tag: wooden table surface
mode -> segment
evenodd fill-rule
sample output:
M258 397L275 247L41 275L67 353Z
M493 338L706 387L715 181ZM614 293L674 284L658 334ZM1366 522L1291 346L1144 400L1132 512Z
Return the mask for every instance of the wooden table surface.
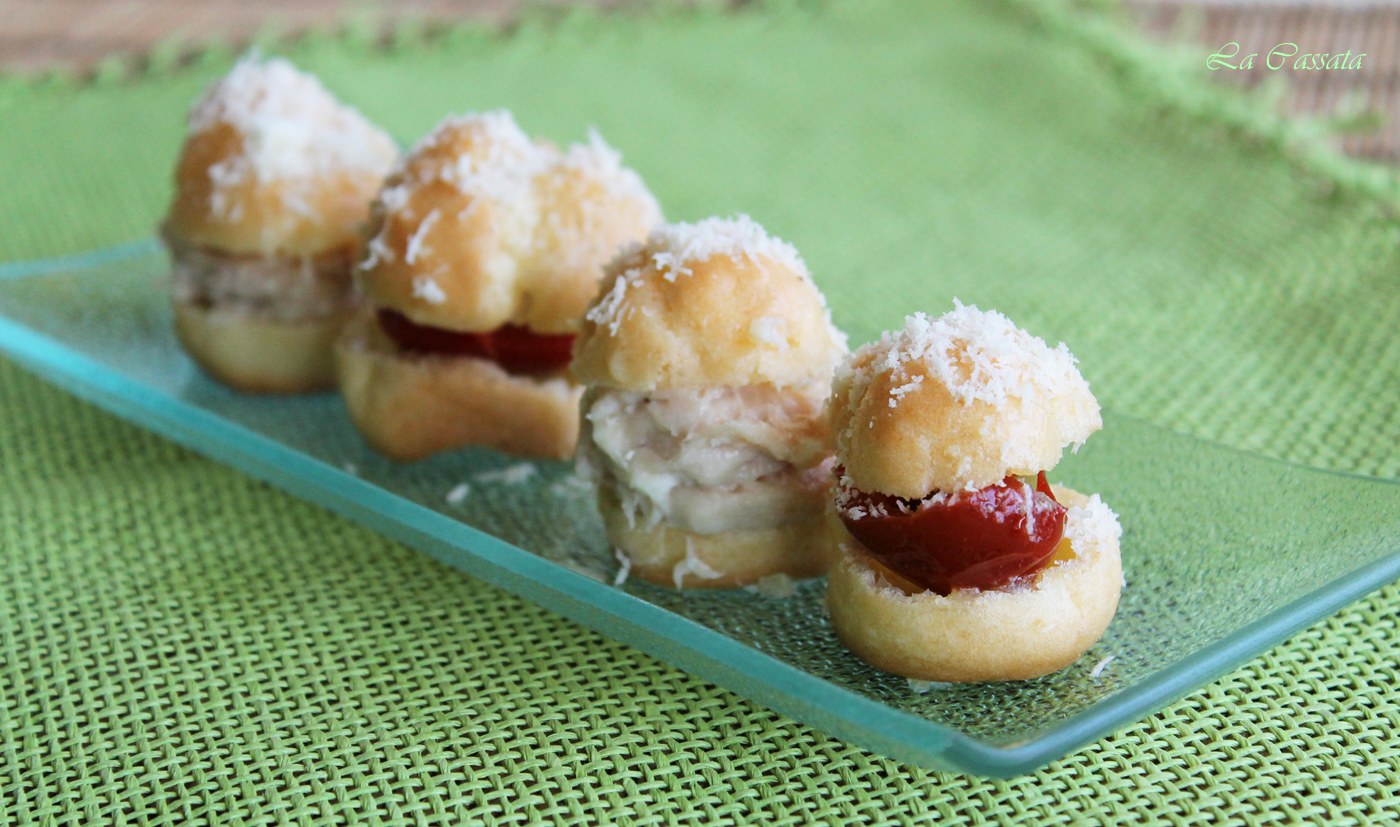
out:
M1251 86L1264 82L1287 84L1282 103L1289 113L1303 115L1370 115L1375 128L1346 135L1339 143L1349 154L1392 162L1400 161L1400 129L1396 118L1400 104L1400 3L1273 4L1269 3L1207 4L1136 0L1131 9L1138 26L1157 39L1177 38L1200 43L1209 53L1233 52L1227 44L1239 43L1238 57L1225 62L1238 64L1247 54L1258 53L1250 70L1231 70L1223 66L1212 73L1219 81ZM1275 58L1273 70L1267 64L1267 55L1278 47L1294 44L1298 54L1351 54L1347 62L1360 63L1356 69L1297 70L1292 67L1297 58Z
M1344 136L1339 143L1350 154L1393 162L1400 161L1400 99L1400 3L1365 5L1354 2L1302 5L1180 2L1176 0L1133 0L1128 10L1135 24L1155 38L1193 41L1213 53L1239 43L1239 56L1258 53L1251 70L1220 69L1212 74L1220 81L1248 86L1267 81L1287 86L1281 105L1294 114L1372 113L1373 129ZM214 36L237 46L268 26L291 37L310 27L337 26L352 15L387 28L398 20L440 21L479 20L503 24L525 4L522 0L398 0L392 3L370 3L362 0L199 0L0 0L0 71L39 73L56 68L83 73L115 54L135 60L158 44L183 43L190 51ZM1366 55L1356 69L1312 71L1266 67L1264 56L1281 44L1292 43L1303 53Z
M519 0L398 0L392 3L368 3L355 0L101 0L0 0L0 67L38 72L57 66L82 70L113 54L137 55L160 43L178 40L194 45L215 36L234 44L246 41L266 25L291 35L313 26L335 26L351 16L367 17L385 25L396 19L451 21L469 19L503 22L522 4Z

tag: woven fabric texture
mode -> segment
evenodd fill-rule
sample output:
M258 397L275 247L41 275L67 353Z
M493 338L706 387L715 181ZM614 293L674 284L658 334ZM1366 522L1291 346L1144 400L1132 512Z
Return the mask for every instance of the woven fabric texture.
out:
M114 419L0 362L0 823L812 823L816 822L941 823L1384 824L1400 814L1398 587L1383 589L1181 702L1026 777L1002 783L922 771L846 746ZM595 124L649 180L673 220L745 210L800 248L855 341L871 338L913 309L942 312L954 297L1001 309L1039 334L1070 343L1104 404L1188 433L1329 469L1400 477L1399 226L1392 216L1393 177L1312 152L1265 118L1226 107L1175 70L1046 12L997 6L841 2L713 12L571 17L497 36L462 30L424 40L409 32L390 49L316 34L288 48L291 57L408 142L449 111L509 106L532 133L573 141ZM0 80L0 260L63 254L148 235L163 210L184 107L230 58L213 51L199 64L83 83Z

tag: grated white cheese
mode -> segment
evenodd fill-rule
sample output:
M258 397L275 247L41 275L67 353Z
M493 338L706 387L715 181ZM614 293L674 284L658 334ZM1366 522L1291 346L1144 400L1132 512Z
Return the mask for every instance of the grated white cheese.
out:
M239 202L230 203L229 192L241 184L248 172L246 159L236 156L224 159L209 166L207 172L212 185L210 195L210 209L213 214L223 216L231 222L241 221L243 215L243 205Z
M378 195L378 200L385 212L393 213L403 209L409 202L411 195L409 188L402 183L393 186L383 188Z
M596 324L607 326L612 335L616 336L622 323L634 309L626 306L626 296L629 286L629 279L634 275L635 271L630 270L617 276L612 285L586 314L585 319Z
M468 198L456 199L460 206L429 211L414 227L403 240L392 240L404 263L432 273L431 247L443 244L442 222L485 224L480 230L494 241L480 255L490 258L493 290L509 291L518 305L528 306L534 292L545 287L531 282L561 270L585 273L614 250L618 222L636 221L640 229L662 221L661 208L636 172L622 165L622 154L607 144L596 129L590 129L587 142L573 144L563 154L546 142L533 142L506 110L447 116L414 146L393 174L394 186L384 189L375 208L377 216L400 214L415 200L414 192L446 183ZM367 271L394 258L382 229L360 269ZM446 298L426 284L414 294L436 305Z
M227 125L242 138L241 151L210 166L212 212L233 222L240 218L238 206L230 203L227 192L251 179L260 184L277 181L286 207L294 211L307 212L307 188L327 175L349 170L382 178L387 173L398 153L393 140L354 109L336 100L314 76L298 70L281 57L263 61L252 55L241 58L227 75L207 88L192 108L186 122L190 137Z
M787 326L786 320L780 317L768 316L763 316L752 321L749 326L749 333L758 342L777 348L784 348L789 345L785 334Z
M454 487L446 494L444 498L447 503L451 505L455 505L459 504L465 500L470 492L470 486L466 483L460 483Z
M909 377L906 383L893 388L890 391L889 407L895 408L904 395L916 389L924 379L924 375L917 374Z
M440 219L441 215L439 209L434 209L425 216L407 242L405 253L405 262L410 265L415 263L417 257L423 246L426 235L434 224Z
M854 486L850 477L843 474L838 480L835 493L835 504L843 516L853 520L884 517L889 516L888 512L883 503L876 502L867 506L859 504L861 492Z
M909 678L907 680L909 688L914 692L918 694L926 694L930 691L936 689L947 689L956 685L954 684L945 682L920 680Z
M904 383L897 387L899 397L915 389L926 375L946 387L953 397L966 406L976 400L1000 407L1012 399L1087 392L1087 385L1075 366L1077 362L1063 343L1052 349L1044 341L1022 330L998 311L984 311L955 299L955 309L935 320L920 312L907 317L903 328L858 349L838 371L837 384L850 385L852 398L858 398L876 377L887 373Z
M442 304L446 302L447 296L438 283L432 278L428 276L417 276L412 279L412 297L421 299L431 304Z
M619 568L613 579L613 586L620 587L625 583L630 573L632 562L631 558L620 549L614 546L613 553L619 564Z
M1067 510L1064 535L1075 548L1089 548L1100 538L1111 536L1116 539L1121 537L1122 531L1117 515L1102 501L1098 494L1093 494L1083 506L1070 506Z
M489 197L507 203L521 202L528 193L533 177L554 160L555 151L531 141L506 109L449 116L441 121L409 151L408 159L433 158L435 152L445 145L457 141L465 134L472 137L470 151L451 153L436 159L438 163L421 163L413 169L418 184L439 180L450 184L464 194Z
M567 474L554 482L550 486L550 493L557 497L572 497L592 493L594 489L593 484L579 476L577 469L574 473Z
M692 539L686 538L686 555L684 559L673 567L672 574L673 582L677 590L682 589L685 575L690 574L703 579L716 579L724 575L720 572L715 570L698 557L695 553Z
M763 576L755 583L745 587L746 591L759 594L766 597L782 599L791 598L797 594L796 581L790 576L784 573L777 573Z
M383 230L379 234L370 239L366 246L368 253L364 261L357 265L358 269L367 271L372 269L381 262L393 262L395 258L393 250L385 243Z
M761 264L765 258L787 268L809 283L813 281L804 261L792 245L767 233L762 226L747 215L739 214L731 218L709 218L696 223L679 223L663 225L651 233L644 244L630 246L608 265L608 272L617 274L611 288L588 312L587 319L600 326L607 326L615 336L622 321L632 309L627 303L627 288L642 284L640 276L644 267L653 266L668 282L691 273L689 265L705 261L717 255L726 255L737 261L744 257ZM828 326L841 349L845 349L845 336L831 325L828 312Z
M537 473L536 465L528 462L524 462L499 470L479 473L473 476L473 480L484 483L494 483L498 482L511 485L524 483Z
M807 281L811 278L804 261L792 245L767 233L762 226L744 213L730 218L709 218L696 223L674 223L657 229L648 238L647 245L653 251L653 261L661 270L681 268L687 262L700 262L717 255L726 255L736 260L744 256L756 261L762 258L768 258L794 271Z
M1100 677L1104 671L1117 657L1110 655L1099 661L1092 669L1089 676L1096 679Z
M554 167L554 174L566 171L578 171L584 173L588 179L601 185L611 199L631 202L637 205L658 224L662 219L661 208L639 175L633 170L624 166L622 153L607 144L598 130L590 125L586 143L572 143Z
M1037 493L1033 487L1029 485L1023 480L1018 479L1019 487L1025 514L1024 524L1027 537L1034 537L1035 515L1035 505Z

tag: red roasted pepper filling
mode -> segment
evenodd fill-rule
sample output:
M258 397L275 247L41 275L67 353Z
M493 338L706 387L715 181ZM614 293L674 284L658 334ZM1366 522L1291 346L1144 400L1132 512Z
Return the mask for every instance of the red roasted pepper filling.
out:
M1007 477L1002 483L971 492L957 492L932 503L848 489L840 504L844 525L878 562L919 586L947 596L954 589L997 589L1025 580L1050 562L1063 535L1066 510L1054 498L1043 472L1038 473L1035 489L1016 477Z
M487 333L462 332L417 324L399 312L381 307L377 312L378 321L388 336L404 349L422 353L477 357L493 360L510 373L543 373L561 370L570 363L574 334L538 334L524 327L509 324Z

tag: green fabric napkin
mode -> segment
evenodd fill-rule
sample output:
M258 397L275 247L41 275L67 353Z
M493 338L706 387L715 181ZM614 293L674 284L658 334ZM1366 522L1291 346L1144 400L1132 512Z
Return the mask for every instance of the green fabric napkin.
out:
M16 822L330 821L416 823L504 820L732 823L837 820L991 822L1014 817L1057 822L1368 823L1395 811L1400 784L1395 619L1400 592L1393 585L1172 707L1022 780L992 782L924 772L845 746L104 415L1 363L0 376L0 550L6 570L0 610L0 808ZM1319 151L1300 129L1206 86L1166 54L1135 48L1095 20L1081 21L1051 6L850 2L565 17L496 36L465 29L379 48L355 38L312 35L285 50L336 92L410 143L448 112L510 107L527 131L565 143L596 127L649 182L673 221L745 211L801 250L855 343L873 338L914 309L939 314L961 300L1001 310L1040 336L1069 344L1104 405L1194 435L1329 469L1400 477L1400 297L1394 176ZM88 84L0 79L0 260L64 254L148 235L163 211L188 101L230 62L215 50L194 65Z

